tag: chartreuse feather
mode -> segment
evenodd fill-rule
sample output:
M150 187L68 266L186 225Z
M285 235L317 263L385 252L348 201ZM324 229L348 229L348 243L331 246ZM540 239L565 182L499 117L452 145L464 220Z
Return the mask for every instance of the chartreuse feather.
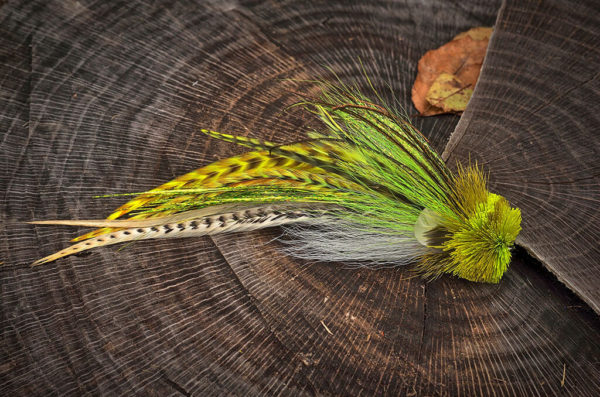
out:
M302 249L289 251L300 256L332 260L339 257L353 259L352 253L356 252L356 259L365 262L416 262L416 269L425 276L436 277L447 272L472 281L498 282L509 265L512 247L520 229L520 210L511 207L504 197L488 192L486 175L477 166L459 167L454 174L429 145L427 141L408 121L382 102L376 104L352 87L322 84L322 96L317 100L300 103L323 121L324 129L310 132L307 141L283 144L203 130L209 136L251 148L251 152L212 163L139 195L110 214L107 219L116 220L126 216L131 220L154 219L172 219L173 214L194 214L204 208L232 208L239 205L259 207L267 204L278 214L283 206L296 208L292 219L301 218L306 228L294 229L302 244ZM337 246L338 254L327 256L327 245L314 230L323 230L322 236L357 245L346 250ZM124 229L110 224L73 240L83 241ZM316 204L320 208L310 216L298 211L310 212ZM314 255L306 251L314 248L322 253ZM280 219L282 215L272 215L269 219Z

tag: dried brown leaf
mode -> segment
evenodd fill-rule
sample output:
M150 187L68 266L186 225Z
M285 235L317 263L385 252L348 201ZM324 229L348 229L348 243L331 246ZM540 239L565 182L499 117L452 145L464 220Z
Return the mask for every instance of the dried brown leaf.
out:
M446 73L441 73L436 79L431 86L426 96L427 102L436 108L440 109L444 112L462 112L466 107L473 92L473 90L468 83L466 84L453 75Z
M459 113L464 110L477 81L491 34L493 28L479 27L459 34L451 41L436 49L428 51L418 62L418 74L412 89L412 100L419 113L426 116L450 112ZM453 76L452 80L446 76L438 80L442 74ZM435 93L429 93L436 81ZM468 93L468 98L464 95Z

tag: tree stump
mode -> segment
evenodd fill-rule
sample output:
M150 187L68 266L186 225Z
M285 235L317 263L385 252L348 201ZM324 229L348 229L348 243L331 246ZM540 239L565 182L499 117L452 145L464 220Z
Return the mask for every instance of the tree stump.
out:
M116 0L108 2L41 1L5 2L0 9L0 157L2 354L0 360L0 392L4 395L474 395L560 395L597 396L600 390L600 292L599 140L595 132L600 120L600 9L594 1L469 1L283 2L260 1L154 2ZM524 228L510 269L498 285L475 284L449 276L427 283L405 268L377 269L352 268L342 263L304 263L283 255L275 241L280 229L226 236L138 242L119 249L111 246L35 268L30 263L63 247L82 230L29 225L24 222L43 219L86 219L103 217L124 201L122 197L98 198L94 196L144 191L217 159L243 152L240 147L210 139L198 131L201 127L280 142L299 140L320 123L293 105L300 95L317 95L314 78L338 79L368 88L367 76L384 99L413 112L409 93L421 55L474 26L495 26L478 85L464 115L413 119L416 125L451 165L473 159L489 169L492 187L522 209Z

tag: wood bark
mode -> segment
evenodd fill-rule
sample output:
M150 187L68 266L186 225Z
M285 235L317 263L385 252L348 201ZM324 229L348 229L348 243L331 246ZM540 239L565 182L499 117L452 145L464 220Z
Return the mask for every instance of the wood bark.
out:
M598 59L598 5L555 2L513 2L409 0L400 2L281 2L261 1L157 2L127 1L95 2L49 1L5 2L0 9L0 247L1 319L0 392L4 395L490 395L597 395L600 389L600 321L591 308L598 309L598 165L597 127L599 110ZM339 263L305 264L282 255L274 239L280 230L207 238L139 242L119 249L108 247L36 268L28 267L35 260L63 247L82 230L24 224L33 219L99 218L123 202L124 197L94 198L98 195L143 191L211 161L242 152L243 148L205 138L199 127L286 142L299 139L320 124L297 108L287 108L302 94L317 94L313 78L338 78L367 89L366 74L387 101L396 101L411 112L410 91L419 57L465 30L482 24L496 28L475 94L460 123L455 115L413 119L417 126L452 163L472 156L488 166L494 188L523 209L525 228L512 266L499 285L481 285L446 276L428 284L406 269L355 269Z

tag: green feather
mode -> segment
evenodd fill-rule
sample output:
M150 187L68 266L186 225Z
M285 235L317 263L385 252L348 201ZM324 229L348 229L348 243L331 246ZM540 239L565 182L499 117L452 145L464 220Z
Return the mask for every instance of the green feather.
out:
M174 214L197 214L200 209L223 206L229 210L237 206L292 205L306 215L318 204L319 210L301 219L306 226L291 229L299 239L298 246L288 251L295 255L326 260L353 260L374 264L416 262L416 269L426 277L436 277L447 272L472 281L498 282L510 264L511 248L520 230L520 210L511 207L505 199L488 191L486 177L477 166L459 167L457 174L452 173L424 137L407 120L381 101L375 103L354 88L321 83L322 95L319 99L299 103L323 122L323 130L311 131L306 141L283 144L203 130L209 136L251 148L254 152L222 160L192 172L136 197L111 214L107 219L116 219L126 215L133 219L169 219ZM123 228L105 227L75 239L96 238ZM275 214L268 219L281 219Z

